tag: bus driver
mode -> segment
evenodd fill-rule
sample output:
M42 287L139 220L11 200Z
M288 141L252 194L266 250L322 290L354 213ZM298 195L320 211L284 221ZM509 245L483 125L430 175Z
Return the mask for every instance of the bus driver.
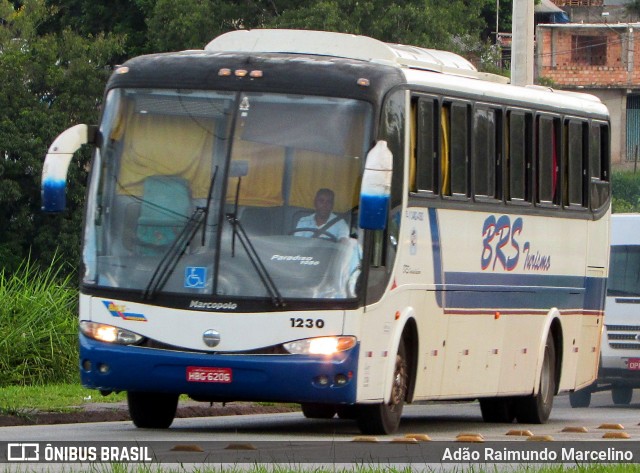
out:
M301 218L297 223L294 235L305 237L311 237L328 238L328 235L340 240L349 238L349 227L343 219L332 212L334 203L335 193L330 189L326 188L322 188L317 191L314 202L315 213Z

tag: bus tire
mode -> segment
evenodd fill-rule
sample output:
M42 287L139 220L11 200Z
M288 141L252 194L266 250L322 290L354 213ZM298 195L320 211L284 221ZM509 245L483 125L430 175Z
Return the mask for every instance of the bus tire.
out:
M301 407L303 415L307 418L316 419L329 419L333 418L336 413L336 408L334 405L328 404L302 403Z
M592 391L588 388L577 391L571 392L569 396L570 404L572 408L584 408L589 407L591 401Z
M482 417L484 422L495 423L513 423L515 416L513 405L513 399L508 397L497 397L495 398L483 398L479 399Z
M556 357L555 346L553 336L549 333L545 346L538 393L525 397L515 398L514 403L516 419L520 423L543 424L548 420L552 409L556 386Z
M629 387L622 387L613 387L611 393L612 400L615 405L627 405L631 402L633 394L633 389Z
M398 429L408 388L408 367L404 340L401 340L396 357L395 367L394 369L390 400L388 404L360 405L358 411L357 420L358 426L363 434L376 435L387 435L393 433Z
M172 423L176 413L179 396L177 394L138 392L134 392L128 391L127 398L130 417L136 427L141 428L164 429L168 428Z

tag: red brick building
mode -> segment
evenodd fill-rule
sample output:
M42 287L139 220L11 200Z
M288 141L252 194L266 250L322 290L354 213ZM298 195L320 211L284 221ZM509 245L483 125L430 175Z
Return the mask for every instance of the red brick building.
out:
M538 82L559 89L582 91L598 96L609 108L612 120L612 160L616 165L635 160L636 153L640 155L640 23L592 24L569 23L538 25L536 29L536 76Z

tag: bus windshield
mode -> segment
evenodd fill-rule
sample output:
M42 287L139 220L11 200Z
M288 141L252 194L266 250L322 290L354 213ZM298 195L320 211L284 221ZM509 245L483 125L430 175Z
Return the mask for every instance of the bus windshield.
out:
M609 273L607 293L610 296L615 296L640 297L640 246L636 245L611 245L611 251L610 268Z
M356 215L363 159L371 142L372 109L368 103L351 99L296 95L188 90L114 89L108 93L100 131L100 143L92 168L83 249L84 285L139 291L150 299L160 293L233 297L322 299L355 298L362 254Z

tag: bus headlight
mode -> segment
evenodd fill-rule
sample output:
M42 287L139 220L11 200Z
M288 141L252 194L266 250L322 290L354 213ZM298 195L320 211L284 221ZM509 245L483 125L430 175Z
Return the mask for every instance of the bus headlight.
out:
M330 355L347 350L355 346L356 342L356 338L352 336L336 336L332 337L322 337L299 340L290 342L283 344L284 349L293 354L307 354Z
M141 341L143 337L130 331L117 327L105 324L87 321L80 321L80 330L85 336L102 342L126 345L135 344Z

